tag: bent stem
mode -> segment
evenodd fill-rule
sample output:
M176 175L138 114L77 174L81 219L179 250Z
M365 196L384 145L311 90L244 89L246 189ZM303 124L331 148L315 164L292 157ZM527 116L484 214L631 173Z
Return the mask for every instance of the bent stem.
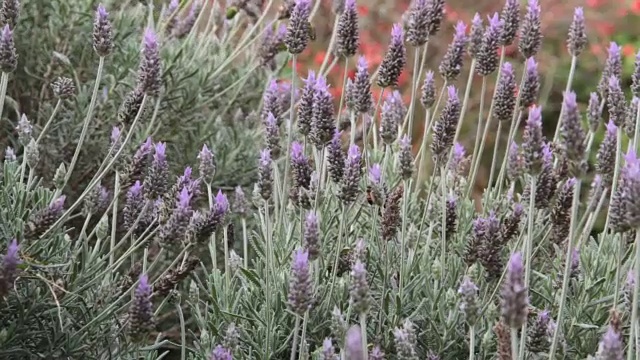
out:
M39 144L43 137L46 133L52 123L55 116L59 110L61 106L62 102L62 99L58 99L54 108L49 118L45 124L36 141L36 144ZM1 111L0 109L0 113L1 115Z
M565 265L563 277L562 291L561 291L559 308L556 322L557 326L554 332L553 338L548 357L550 360L555 359L555 353L558 345L560 329L561 327L567 292L571 267L571 259L573 251L573 238L575 234L575 228L574 228L578 210L580 194L581 179L577 179L573 196L569 235L567 239L565 261Z
M65 187L71 177L74 168L77 162L82 146L87 134L90 121L93 115L94 110L96 105L97 97L101 79L104 67L105 58L101 56L99 62L96 78L88 111L83 123L81 134L70 164L67 170L67 173L65 177L63 186L61 186L61 190ZM124 149L124 143L122 147Z

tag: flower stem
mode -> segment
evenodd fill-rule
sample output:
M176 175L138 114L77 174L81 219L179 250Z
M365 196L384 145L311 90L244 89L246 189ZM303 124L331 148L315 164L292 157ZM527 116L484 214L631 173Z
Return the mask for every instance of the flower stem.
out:
M308 323L309 311L305 312L303 321L302 326L302 332L299 350L299 355L298 359L301 360L303 359L304 349L306 342L306 331Z
M399 279L399 292L400 300L403 301L403 294L404 286L405 274L404 274L406 261L405 257L407 241L407 226L408 212L409 196L410 182L407 180L403 180L403 201L401 231L401 251Z
M518 355L517 351L518 347L518 338L517 329L515 328L511 328L511 347L512 359L514 360L518 359Z
M493 182L495 171L495 166L497 161L497 157L499 146L500 140L502 133L502 127L503 121L499 121L498 123L498 127L495 138L494 142L494 146L492 158L492 161L490 169L490 174L488 182L487 187L491 187Z
M217 246L215 238L215 234L212 234L210 238L210 249L213 269L216 270L217 268ZM207 187L207 192L208 196L209 208L212 209L214 205L212 186L208 181L206 185Z
M54 108L49 118L45 124L36 141L36 144L39 144L43 137L46 133L52 123L55 116L61 107L62 101L61 99L58 99Z
M403 131L406 131L411 137L413 132L413 124L415 108L416 90L418 79L419 73L419 69L418 65L420 61L420 47L416 47L415 50L412 78L411 87L411 98L408 112L403 122L402 127Z
M360 326L363 350L364 360L368 360L368 356L367 335L367 330L366 313L361 313L360 316Z
M284 226L284 215L286 207L285 204L288 191L288 174L289 172L291 144L293 136L293 129L295 101L295 88L296 70L297 68L296 63L297 59L296 55L292 55L292 64L291 87L290 105L289 114L289 120L287 123L287 150L285 156L285 165L282 181L282 192L280 195L280 205L279 220L276 224L280 226Z
M0 78L0 117L2 116L6 97L6 93L8 84L8 77L9 77L8 73L4 72L2 72L2 74Z
M242 225L243 241L243 253L244 265L245 269L248 268L248 242L247 227L247 223L245 218L243 217L241 220Z
M63 190L71 177L74 168L76 164L85 139L87 134L89 125L92 118L96 103L101 80L104 67L105 58L100 56L99 63L96 78L90 103L88 111L83 123L82 131L75 151L65 177L64 184L61 188ZM124 149L124 144L122 146Z
M475 326L471 325L469 329L469 360L474 360L475 350Z
M566 250L566 256L561 295L560 296L560 300L558 314L556 321L557 326L554 333L548 359L552 360L555 359L555 354L558 344L560 331L562 322L562 318L564 310L570 274L573 249L572 245L575 232L574 227L577 215L579 205L581 180L577 179L573 196L572 209L572 214L570 222L570 228L569 235L567 239Z
M113 251L114 247L115 249L117 223L118 215L117 217L118 211L118 197L120 190L120 175L119 171L115 171L114 190L114 198L112 212L112 220L110 242L110 247L109 266L113 266L115 258L115 254Z
M480 100L478 121L473 153L470 164L471 164L472 168L471 167L472 172L469 180L467 193L465 197L469 197L473 188L475 181L476 173L475 175L476 170L474 165L477 159L480 146L481 143L484 143L483 137L481 137L482 133L482 124L484 108L484 100L486 91L486 87L487 83L486 77L482 77L482 82Z
M331 303L331 299L335 285L337 271L342 245L342 241L344 229L344 225L346 221L346 205L342 204L341 216L338 218L341 219L339 226L339 231L337 244L331 278L330 281L330 288L329 295L327 299L327 303Z
M230 291L231 285L231 273L229 261L229 256L228 233L228 229L226 225L224 225L223 231L224 253L225 279L227 291Z
M627 360L633 360L634 350L633 352L634 346L633 345L637 329L638 315L638 298L640 294L638 290L640 286L637 285L640 284L640 233L640 229L636 229L635 244L635 253L634 276L634 281L632 307L630 333L629 332L627 355Z
M527 235L524 242L525 264L525 283L524 285L526 289L530 288L532 261L532 249L534 230L535 204L536 182L536 177L532 174L530 177L530 186L529 207L527 217ZM519 351L520 359L524 359L525 345L526 341L524 341L527 331L527 321L525 321L522 326L521 332L523 339L521 342Z
M298 334L300 326L300 318L297 314L296 316L293 334L293 344L292 344L290 360L295 360L296 358L296 354L298 343Z
M575 74L575 71L577 63L577 58L576 56L572 56L570 71L565 90L568 93L571 89L573 78ZM558 121L557 124L553 140L555 142L557 141L559 136L561 127L562 121ZM564 103L561 108L559 119L562 119L565 110L564 107Z

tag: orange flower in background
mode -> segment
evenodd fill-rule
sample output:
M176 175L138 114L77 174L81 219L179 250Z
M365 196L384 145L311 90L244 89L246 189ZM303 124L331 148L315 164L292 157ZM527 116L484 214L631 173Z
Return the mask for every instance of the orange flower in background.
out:
M623 56L628 57L634 57L635 55L635 49L633 45L629 44L625 44L622 48L622 52Z

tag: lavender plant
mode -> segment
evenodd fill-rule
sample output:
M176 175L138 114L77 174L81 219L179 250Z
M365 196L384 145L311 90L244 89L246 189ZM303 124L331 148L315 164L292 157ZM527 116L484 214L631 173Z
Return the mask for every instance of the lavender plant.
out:
M458 23L453 41L438 70L444 83L437 89L433 69L423 69L414 58L413 101L407 105L395 87L407 64L407 45L415 48L418 60L441 28L444 1L416 0L408 9L406 26L396 25L381 68L371 78L365 57L357 57L356 74L341 99L333 98L324 68L301 75L296 59L313 39L314 9L310 1L285 2L278 16L273 17L274 2L234 1L225 9L201 2L88 6L83 17L61 2L56 10L82 30L69 35L73 50L56 56L68 64L46 71L36 57L20 56L47 39L27 37L27 27L36 20L35 1L4 1L0 15L5 30L0 35L1 95L25 100L17 117L8 108L1 118L11 130L0 175L0 302L0 358L158 359L173 355L181 359L493 359L572 358L636 359L640 292L640 163L637 157L638 104L628 106L626 83L620 80L618 45L612 44L599 88L583 100L568 82L556 137L545 138L542 106L536 105L540 84L536 58L542 50L541 7L531 0L521 20L517 1L507 0L501 14L492 15L486 28L479 14L471 24ZM336 4L335 54L346 61L358 54L357 1ZM491 125L508 126L508 142L494 144L491 182L475 200L470 197ZM584 14L577 8L567 39L573 65L586 46ZM496 88L487 112L472 113L467 106L475 72L483 77L480 92L484 98L489 82ZM417 99L427 111L427 128L416 155L410 132ZM463 122L479 126L472 152L457 139ZM523 64L505 62L496 50L515 43L526 59ZM45 79L60 75L50 90L34 79L21 80L28 71L41 71ZM424 184L415 174L430 158L434 164ZM342 126L338 104L346 104L350 126ZM593 232L598 217L607 217L607 227L600 233ZM278 80L291 59L291 82ZM389 91L379 99L371 99L374 86ZM593 146L596 132L605 131L603 144ZM453 82L467 70L466 88ZM357 121L372 125L355 135ZM43 17L54 18L54 11L46 8ZM593 152L596 166L587 166Z

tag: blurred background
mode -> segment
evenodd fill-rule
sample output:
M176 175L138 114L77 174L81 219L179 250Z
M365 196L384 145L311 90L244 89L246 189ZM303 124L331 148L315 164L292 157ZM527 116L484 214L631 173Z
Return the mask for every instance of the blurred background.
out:
M577 94L581 106L586 107L590 92L595 91L606 56L609 43L614 40L622 47L624 68L623 88L630 83L636 53L640 46L640 34L636 25L640 19L640 0L617 1L605 0L539 0L542 9L543 47L537 58L541 81L539 105L543 107L543 119L546 133L552 137L555 129L569 72L571 59L566 48L566 37L575 7L583 7L587 23L589 45L579 59L573 83L573 89ZM376 69L385 53L392 25L401 21L403 12L410 6L410 0L360 0L358 4L360 19L360 52L369 62L371 72ZM429 43L426 66L437 74L437 68L451 39L455 23L461 19L470 27L471 20L477 11L485 20L488 15L501 11L504 1L488 0L446 0L446 16L441 30ZM303 54L301 76L306 76L307 69L318 69L324 59L330 40L334 16L331 10L332 0L324 0L313 22L318 38ZM467 113L472 118L467 118L460 140L467 149L467 153L472 152L479 106L481 79L476 75L470 98ZM400 87L405 103L409 105L413 63L413 49L408 49L409 60L400 81ZM342 80L344 72L344 61L339 61L332 69L329 75L334 96L339 99L342 92ZM414 149L417 153L423 132L424 110L417 105L413 133ZM478 192L486 186L492 151L485 151L484 165L479 171L476 187ZM518 51L517 42L506 49L506 61L511 62L520 74L524 60ZM467 56L464 69L455 84L459 89L460 96L464 94L470 62ZM486 149L492 149L496 133L495 129L488 134ZM489 102L493 91L494 74L488 85L485 103ZM601 127L591 155L593 161L603 132ZM347 73L352 77L355 71L353 59ZM430 175L430 171L426 166L420 178ZM527 0L521 0L522 15L525 10ZM374 98L377 99L380 89L374 86ZM501 142L501 149L504 149L504 138ZM437 86L443 82L439 78Z

